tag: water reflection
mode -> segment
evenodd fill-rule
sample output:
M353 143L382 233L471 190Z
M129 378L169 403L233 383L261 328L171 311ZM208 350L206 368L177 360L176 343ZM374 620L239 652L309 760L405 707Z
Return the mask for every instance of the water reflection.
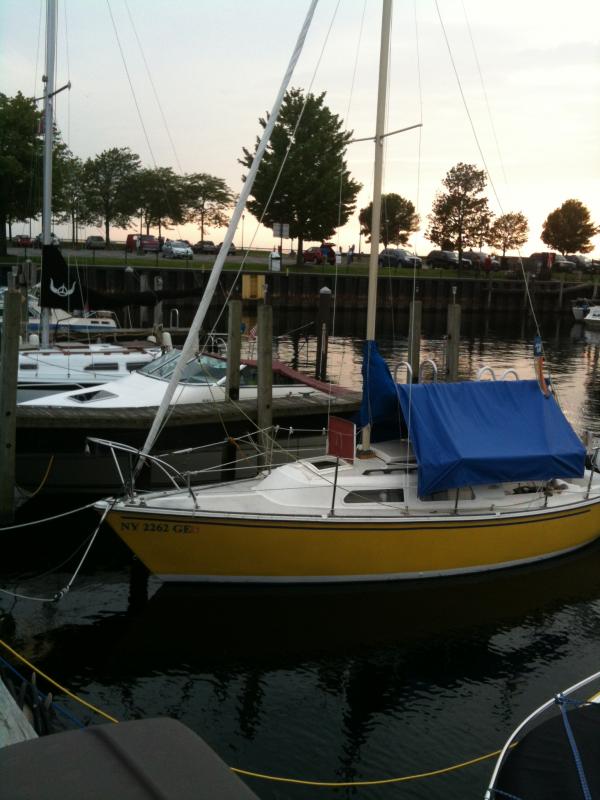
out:
M338 780L397 775L442 767L497 748L517 721L552 694L595 670L600 622L600 543L566 557L531 567L468 578L384 585L268 588L161 587L152 579L148 595L130 590L125 569L128 556L115 539L100 540L73 593L57 606L41 607L0 598L0 635L12 641L44 670L119 718L161 715L176 716L202 735L229 764L277 774ZM599 434L600 397L597 383L600 338L565 319L544 321L546 357L566 412L579 433L588 428ZM473 377L483 363L500 371L515 365L523 377L530 377L534 324L530 317L463 316L460 377ZM330 376L353 387L359 384L363 320L355 311L336 316L336 332L330 344ZM460 798L482 796L491 766L484 765L431 782L402 785L403 798ZM312 372L317 348L313 329L285 333L311 321L303 314L278 312L278 356ZM22 572L42 572L77 547L63 543L67 533L81 541L93 526L68 522L44 534L23 556ZM381 349L391 361L406 358L408 314L404 311L381 316ZM422 355L444 363L445 313L424 316ZM313 798L316 790L256 783L252 786L262 798ZM40 594L58 589L68 581L69 573L38 580ZM5 548L5 562L12 565L14 585L25 585L15 575L21 566ZM362 790L367 798L389 798L392 788ZM352 791L320 791L325 796L353 796Z
M587 430L600 434L598 418L600 399L596 382L600 349L600 332L588 331L568 318L549 316L538 320L544 341L546 365L565 413L580 434ZM518 313L512 314L464 314L461 321L461 341L459 361L459 379L473 379L482 366L491 366L498 376L507 368L515 368L521 378L533 378L533 340L537 330L534 318L530 315ZM334 382L356 388L361 385L362 344L366 319L365 313L356 309L335 314L334 325L335 335L331 336L329 348L328 378ZM278 357L302 370L315 373L316 343L311 317L304 312L279 309L276 315L277 351ZM377 339L381 352L392 366L408 358L408 311L403 309L395 312L385 311L378 315ZM446 312L431 312L423 315L421 346L421 361L430 358L438 364L442 375L445 368Z
M20 602L2 619L2 629L46 671L121 719L165 714L182 720L207 739L230 764L279 774L349 780L406 773L448 764L495 748L518 717L553 691L592 670L600 624L600 544L574 554L528 568L460 579L365 586L264 588L151 586L149 602L127 605L128 589L121 572L90 572L80 590L65 605L52 606L49 614L36 609L38 633L34 633L27 605ZM473 789L488 776L485 767L469 776L458 776L439 796L429 786L406 791L405 797L477 796ZM254 787L263 798L292 796L262 784ZM298 789L298 797L311 797L309 790ZM383 788L367 796L386 797Z

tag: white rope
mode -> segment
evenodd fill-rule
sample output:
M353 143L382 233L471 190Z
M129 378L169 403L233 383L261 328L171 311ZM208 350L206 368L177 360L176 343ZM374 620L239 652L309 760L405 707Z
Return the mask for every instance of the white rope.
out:
M14 525L0 527L0 533L24 528L45 523L68 516L93 507L95 506L95 501L86 505L59 514L44 518Z
M36 602L42 602L46 603L53 602L55 603L62 599L70 590L81 569L107 515L114 506L116 499L109 505L107 505L93 533L90 538L86 548L71 578L66 585L52 596L43 598L10 591L0 587L0 593L20 599L24 599Z

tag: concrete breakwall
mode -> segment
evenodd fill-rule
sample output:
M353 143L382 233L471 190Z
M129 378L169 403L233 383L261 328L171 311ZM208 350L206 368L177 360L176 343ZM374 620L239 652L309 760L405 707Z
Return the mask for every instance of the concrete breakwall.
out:
M461 305L463 312L494 312L527 313L530 297L536 313L570 314L571 299L595 296L596 285L579 281L568 282L530 277L527 286L522 276L504 277L470 275L462 277L430 276L426 270L419 272L413 286L413 277L394 275L393 271L382 270L379 281L377 302L379 309L407 309L413 297L422 301L424 311L443 310L454 300ZM230 271L223 272L213 302L214 307L221 307L228 297L242 299L247 308L264 297L274 305L290 309L314 309L321 288L326 286L336 293L336 308L341 309L366 309L368 280L366 275L341 274L337 276L320 272L291 272L265 273L246 269L241 277ZM176 309L180 324L188 324L208 281L210 270L191 267L162 269L158 268L127 269L123 266L90 266L85 269L85 280L89 289L106 294L106 307L111 307L110 296L160 288L177 296L162 301L162 314L165 324L169 323L172 310ZM146 324L150 313L132 305L127 312L132 324Z

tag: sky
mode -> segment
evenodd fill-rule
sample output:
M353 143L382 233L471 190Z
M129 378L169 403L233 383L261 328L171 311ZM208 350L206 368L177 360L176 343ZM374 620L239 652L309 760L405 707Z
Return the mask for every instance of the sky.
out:
M409 243L421 255L436 247L424 238L428 212L447 172L461 161L488 172L487 196L494 214L522 211L530 222L530 237L521 254L548 249L539 239L545 217L569 198L580 199L600 225L600 3L593 0L398 0L394 3L387 122L387 131L422 123L423 128L389 137L386 146L383 192L396 192L413 201L421 217L421 229ZM243 169L238 162L244 147L252 148L260 130L258 118L271 108L309 5L308 0L93 0L58 0L57 87L71 81L72 89L57 96L57 123L72 152L85 160L110 147L130 147L146 166L170 166L178 173L206 172L223 178L235 194L240 191ZM357 139L374 134L382 0L321 0L290 85L317 93L326 92L326 103ZM43 94L45 5L44 0L0 0L0 91L12 97L18 90L29 96ZM371 202L374 144L365 142L349 145L346 160L352 176L362 184L355 215L331 239L344 250L360 244L358 210ZM234 240L237 245L273 246L272 231L258 228L256 220L247 212ZM195 242L200 236L197 226L182 226L170 234ZM226 232L221 228L204 236L221 242ZM595 256L600 258L600 235L594 239ZM124 240L126 231L114 231L110 237ZM85 235L99 232L89 227Z

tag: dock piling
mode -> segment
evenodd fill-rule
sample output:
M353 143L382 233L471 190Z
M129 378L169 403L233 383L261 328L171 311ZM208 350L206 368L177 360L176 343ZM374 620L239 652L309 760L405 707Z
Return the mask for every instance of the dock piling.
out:
M318 311L316 325L317 351L316 357L315 376L318 380L325 381L327 372L328 348L328 343L331 321L331 307L332 291L327 286L323 286L319 292Z
M257 313L257 333L258 343L257 347L258 357L257 416L260 448L262 452L261 459L263 467L267 466L270 436L272 424L272 346L273 312L272 306L263 303L258 306Z
M412 382L418 382L420 366L421 328L422 320L422 301L416 300L411 302L410 307L409 327L408 338L408 360L410 364L412 372Z
M229 400L235 401L239 400L240 371L241 339L241 320L242 304L240 300L230 300L228 304L229 315L228 320L227 355L226 396Z
M448 380L452 382L457 380L458 376L460 334L461 307L458 303L453 303L448 306L447 329L446 362L446 371Z
M11 287L4 293L4 304L2 338L0 352L0 365L2 390L0 394L0 522L9 523L14 520L15 501L16 435L16 408L18 369L19 335L22 299L20 291L14 288L14 280Z

